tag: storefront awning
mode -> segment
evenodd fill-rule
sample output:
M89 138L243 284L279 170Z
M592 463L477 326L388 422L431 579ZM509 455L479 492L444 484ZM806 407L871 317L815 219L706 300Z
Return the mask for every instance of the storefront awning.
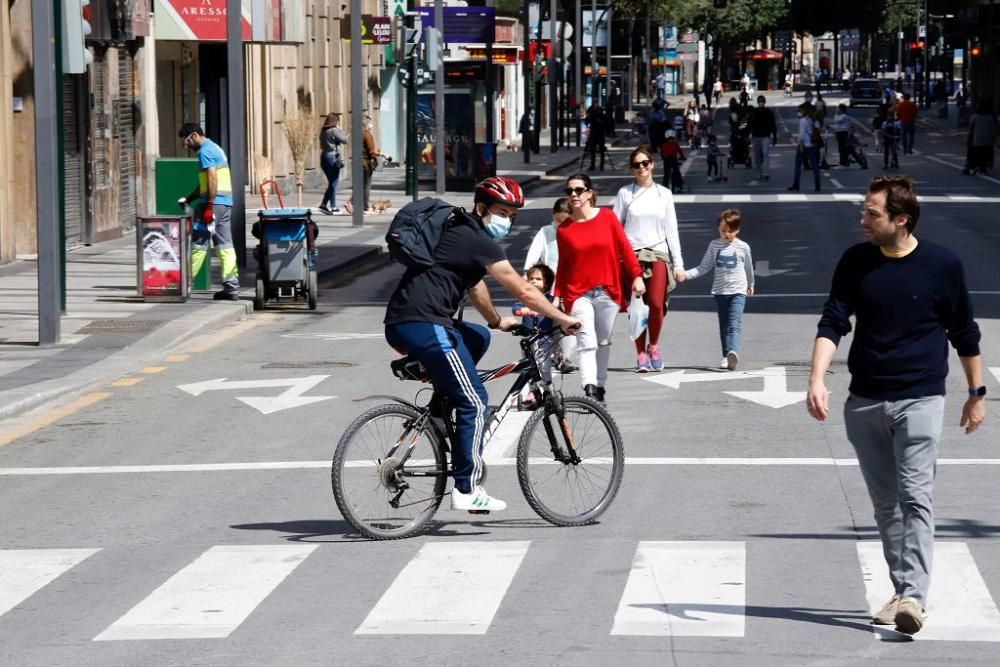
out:
M225 41L227 33L226 21L228 0L155 0L155 37L159 40L194 41ZM242 0L242 38L244 42L297 44L305 41L304 0Z
M774 60L779 61L783 59L784 55L783 53L770 49L760 49L758 50L749 51L744 54L744 59L758 61L765 60L763 61Z

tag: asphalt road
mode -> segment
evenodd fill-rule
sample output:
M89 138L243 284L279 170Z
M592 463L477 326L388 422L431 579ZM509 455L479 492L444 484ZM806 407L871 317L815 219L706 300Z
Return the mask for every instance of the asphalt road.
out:
M793 149L783 136L774 156L770 182L753 186L745 169L731 172L728 184L705 184L698 154L687 176L694 191L677 205L686 265L695 265L715 232L715 216L728 205L744 211L744 238L767 269L745 314L742 373L718 373L717 325L708 279L685 283L673 296L662 345L666 368L661 374L633 374L634 355L622 322L617 327L607 402L623 433L628 460L621 494L597 526L555 529L535 516L521 495L513 467L502 461L490 468L489 491L511 503L507 512L479 518L443 509L427 536L380 544L358 539L338 513L330 492L329 459L346 424L372 402L354 400L378 392L412 397L418 387L394 380L387 367L394 354L380 337L384 304L400 269L380 262L359 268L324 290L318 311L276 309L193 342L186 354L150 361L147 369L30 425L0 453L0 665L309 665L472 660L484 664L855 665L873 659L888 664L996 664L992 642L1000 641L1000 511L995 500L1000 378L987 373L988 419L979 433L965 437L957 427L965 384L954 358L936 494L939 546L928 626L912 643L869 626L869 603L884 601L871 509L837 409L825 425L810 420L802 402L815 323L841 250L860 240L857 198L875 169L828 172L822 197L787 198ZM960 175L960 140L923 133L903 165L927 200L916 235L951 246L964 258L983 334L986 365L1000 366L1000 289L997 285L996 181ZM507 248L517 265L564 181L554 177L535 188ZM498 366L518 356L514 339L498 333L483 366ZM847 395L846 343L828 377L835 405ZM628 180L621 171L596 174L603 202ZM579 392L577 374L562 378L566 393ZM781 105L779 112L791 127L793 108ZM500 379L490 391L496 400L507 388ZM620 167L628 151L612 152Z

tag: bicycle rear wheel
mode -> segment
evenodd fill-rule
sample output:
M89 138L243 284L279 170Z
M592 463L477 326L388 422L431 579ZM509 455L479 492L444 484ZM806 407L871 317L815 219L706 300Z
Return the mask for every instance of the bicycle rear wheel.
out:
M332 464L331 479L334 497L341 514L353 528L363 535L376 540L400 539L414 535L425 529L441 502L447 481L447 462L436 433L426 424L419 434L408 426L419 417L419 412L411 407L399 404L385 404L369 409L350 424L337 445ZM401 461L414 437L420 438L409 459Z
M576 396L563 398L566 431L580 460L575 463L569 461L565 435L557 415L544 409L537 410L528 421L522 433L517 452L517 467L519 483L527 501L534 511L551 523L561 526L577 526L592 523L609 508L620 487L624 466L623 442L617 426L605 408L589 398Z

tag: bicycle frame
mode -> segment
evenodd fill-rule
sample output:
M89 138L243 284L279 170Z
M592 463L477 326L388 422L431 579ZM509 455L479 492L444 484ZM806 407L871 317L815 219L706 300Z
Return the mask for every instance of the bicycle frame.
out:
M538 409L543 409L558 416L566 450L561 448L552 425L547 419L543 419L543 424L550 442L554 458L561 463L576 464L580 462L566 419L560 392L555 391L548 382L543 380L537 357L538 348L544 345L550 348L561 335L523 327L511 331L516 335L526 336L520 343L523 353L522 358L517 362L507 364L482 375L482 382L487 383L515 372L519 374L501 402L489 415L483 440L484 446L489 442L512 407L516 398L529 383L537 385L542 394ZM415 449L424 426L429 424L447 448L453 441L455 434L455 425L439 394L435 389L428 404L422 408L411 402L391 396L387 397L419 410L420 415L408 425L388 454L388 458L394 457L401 446L406 446L406 450L399 459L401 471ZM428 477L444 475L451 476L452 472L422 471L402 471L401 476ZM440 417L434 416L435 408L444 416Z

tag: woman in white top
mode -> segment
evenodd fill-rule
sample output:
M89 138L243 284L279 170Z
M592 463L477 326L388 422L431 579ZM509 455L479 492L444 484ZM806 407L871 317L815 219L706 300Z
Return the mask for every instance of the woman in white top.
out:
M545 264L556 274L558 267L558 247L556 239L556 229L570 217L570 210L568 198L562 197L555 202L552 211L552 220L550 225L546 225L537 232L527 252L524 267L525 274L533 266L540 262Z
M539 230L535 236L528 250L525 261L524 270L526 280L529 269L539 263L546 264L556 275L558 268L558 258L557 229L570 218L571 211L568 198L562 197L556 200L552 210L552 222ZM556 367L560 372L567 373L575 371L577 360L576 336L566 336L560 340L560 352L556 360Z
M635 341L637 354L635 372L659 371L663 368L658 346L659 339L667 307L670 284L683 275L683 259L673 198L669 189L655 183L653 176L654 156L644 146L634 150L629 157L629 165L634 175L634 182L618 190L613 207L614 212L622 222L627 238L639 261L646 284L645 301L649 308L647 330Z

